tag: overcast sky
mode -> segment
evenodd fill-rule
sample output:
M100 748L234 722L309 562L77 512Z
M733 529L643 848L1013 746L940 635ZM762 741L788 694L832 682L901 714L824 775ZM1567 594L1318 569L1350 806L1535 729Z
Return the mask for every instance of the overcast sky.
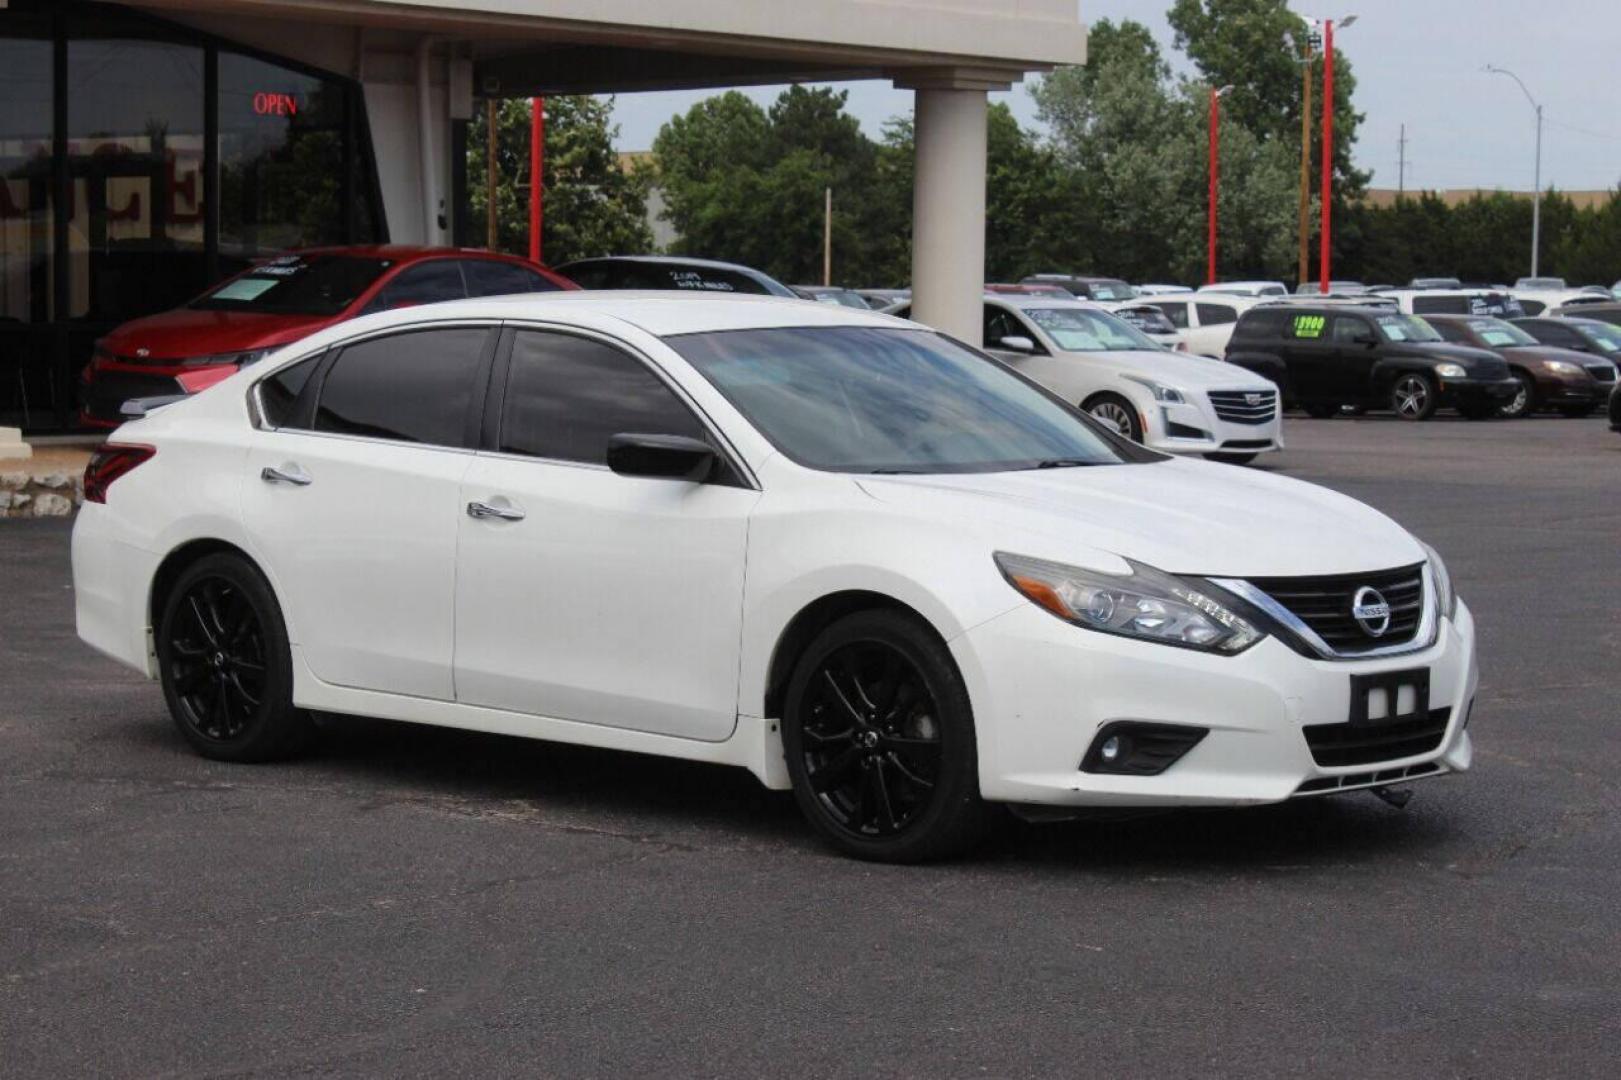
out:
M1296 11L1337 18L1354 11L1359 20L1336 41L1353 63L1358 82L1355 104L1365 116L1356 150L1358 167L1374 171L1373 187L1396 187L1400 125L1407 128L1407 187L1497 187L1530 189L1533 181L1534 113L1512 80L1480 71L1487 62L1514 70L1544 105L1543 184L1570 190L1609 188L1621 181L1621 63L1621 0L1343 0L1344 10L1318 9L1296 0ZM706 96L708 91L621 95L616 111L623 150L648 149L662 122ZM1133 18L1148 25L1180 71L1188 66L1172 47L1164 0L1080 0L1085 20ZM878 82L841 84L850 90L849 108L875 137L888 117L909 112L913 96ZM1033 103L1022 86L1004 98L1024 124L1036 126ZM766 104L780 88L749 88L745 92Z

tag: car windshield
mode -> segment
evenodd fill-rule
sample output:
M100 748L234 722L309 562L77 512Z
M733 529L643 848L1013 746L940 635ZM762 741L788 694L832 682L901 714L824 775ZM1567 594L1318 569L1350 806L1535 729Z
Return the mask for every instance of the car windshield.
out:
M1175 326L1161 309L1148 305L1120 308L1114 313L1123 321L1146 334L1174 334L1176 330Z
M1439 342L1443 340L1437 332L1420 318L1404 314L1383 314L1376 319L1381 332L1385 339L1392 342Z
M260 264L214 288L190 305L193 309L321 316L337 315L351 305L393 264L389 259L331 255L288 255Z
M1601 325L1583 325L1576 328L1580 333L1591 342L1598 345L1607 352L1621 351L1621 328L1610 327Z
M873 473L970 473L1159 460L1157 455L1138 456L1107 438L1063 403L1000 364L930 331L849 326L721 331L671 336L666 341L725 395L772 444L799 464L827 471Z
M1123 320L1105 312L1076 307L1026 308L1023 313L1047 334L1060 350L1068 352L1093 352L1142 350L1163 351L1163 347Z
M1498 347L1537 345L1536 340L1521 329L1501 320L1488 318L1470 319L1468 326L1487 346Z
M1117 301L1133 299L1137 296L1136 290L1126 282L1096 282L1091 285L1089 291L1093 299L1105 301Z

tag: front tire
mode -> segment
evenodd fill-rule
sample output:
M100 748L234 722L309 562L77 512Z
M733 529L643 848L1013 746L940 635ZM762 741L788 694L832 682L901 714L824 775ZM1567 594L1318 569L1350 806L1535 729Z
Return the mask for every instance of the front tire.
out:
M784 750L796 800L811 825L840 852L867 860L907 863L950 857L969 849L983 834L987 812L979 797L975 732L966 688L947 648L931 630L906 614L882 610L855 613L836 622L819 634L801 656L787 688L783 721Z
M242 556L222 553L204 557L182 572L169 594L159 620L156 642L162 689L172 716L183 737L202 757L233 762L262 762L289 757L306 747L314 728L309 715L293 706L291 657L285 627L276 598L261 573Z
M1438 405L1436 385L1429 376L1418 372L1408 372L1398 376L1392 385L1391 394L1391 406L1400 420L1421 421L1429 419L1435 412Z
M1128 400L1116 394L1102 393L1088 400L1083 407L1087 413L1119 434L1135 442L1142 443L1144 436L1141 422L1136 410Z
M1536 392L1534 380L1526 372L1514 371L1513 376L1519 384L1515 396L1499 408L1499 415L1505 418L1514 419L1523 418L1532 414L1536 407Z

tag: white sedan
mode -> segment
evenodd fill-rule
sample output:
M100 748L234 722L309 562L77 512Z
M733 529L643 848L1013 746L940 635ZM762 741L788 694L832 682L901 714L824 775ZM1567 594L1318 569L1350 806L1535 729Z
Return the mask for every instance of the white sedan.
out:
M181 735L202 755L235 762L284 758L310 743L313 712L359 714L740 766L795 796L811 824L840 850L864 858L913 861L959 852L981 834L988 802L1045 808L1250 805L1388 785L1465 770L1472 759L1467 719L1477 683L1473 623L1437 555L1396 523L1353 499L1293 480L1168 457L1117 437L1012 370L925 328L850 309L784 300L582 292L460 301L388 312L323 330L200 394L126 424L94 455L71 545L79 636L159 683Z
M1130 439L1167 452L1199 454L1239 465L1283 446L1277 386L1266 378L1235 366L1165 349L1130 325L1092 303L1003 296L986 301L984 341L986 349Z

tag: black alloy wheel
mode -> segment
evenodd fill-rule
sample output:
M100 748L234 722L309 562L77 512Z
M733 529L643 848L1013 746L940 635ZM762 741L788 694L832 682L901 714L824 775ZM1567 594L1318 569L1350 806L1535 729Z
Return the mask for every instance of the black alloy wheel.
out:
M203 558L182 573L167 597L158 633L157 647L162 685L172 716L183 736L203 756L231 761L263 761L287 756L302 748L312 728L309 717L291 705L291 657L278 605L267 583L245 558L221 553Z
M938 638L899 612L875 611L848 616L819 635L803 656L789 685L784 720L784 746L797 800L809 820L833 844L851 855L884 861L913 862L961 852L979 836L984 810L978 798L976 756L966 691L947 650Z
M1505 418L1515 419L1529 416L1536 408L1536 393L1534 380L1528 373L1514 370L1513 375L1518 384L1515 396L1499 408L1499 415Z
M1391 396L1391 406L1398 418L1409 421L1420 421L1429 419L1438 408L1437 392L1433 380L1421 372L1407 372L1398 376L1392 385Z

